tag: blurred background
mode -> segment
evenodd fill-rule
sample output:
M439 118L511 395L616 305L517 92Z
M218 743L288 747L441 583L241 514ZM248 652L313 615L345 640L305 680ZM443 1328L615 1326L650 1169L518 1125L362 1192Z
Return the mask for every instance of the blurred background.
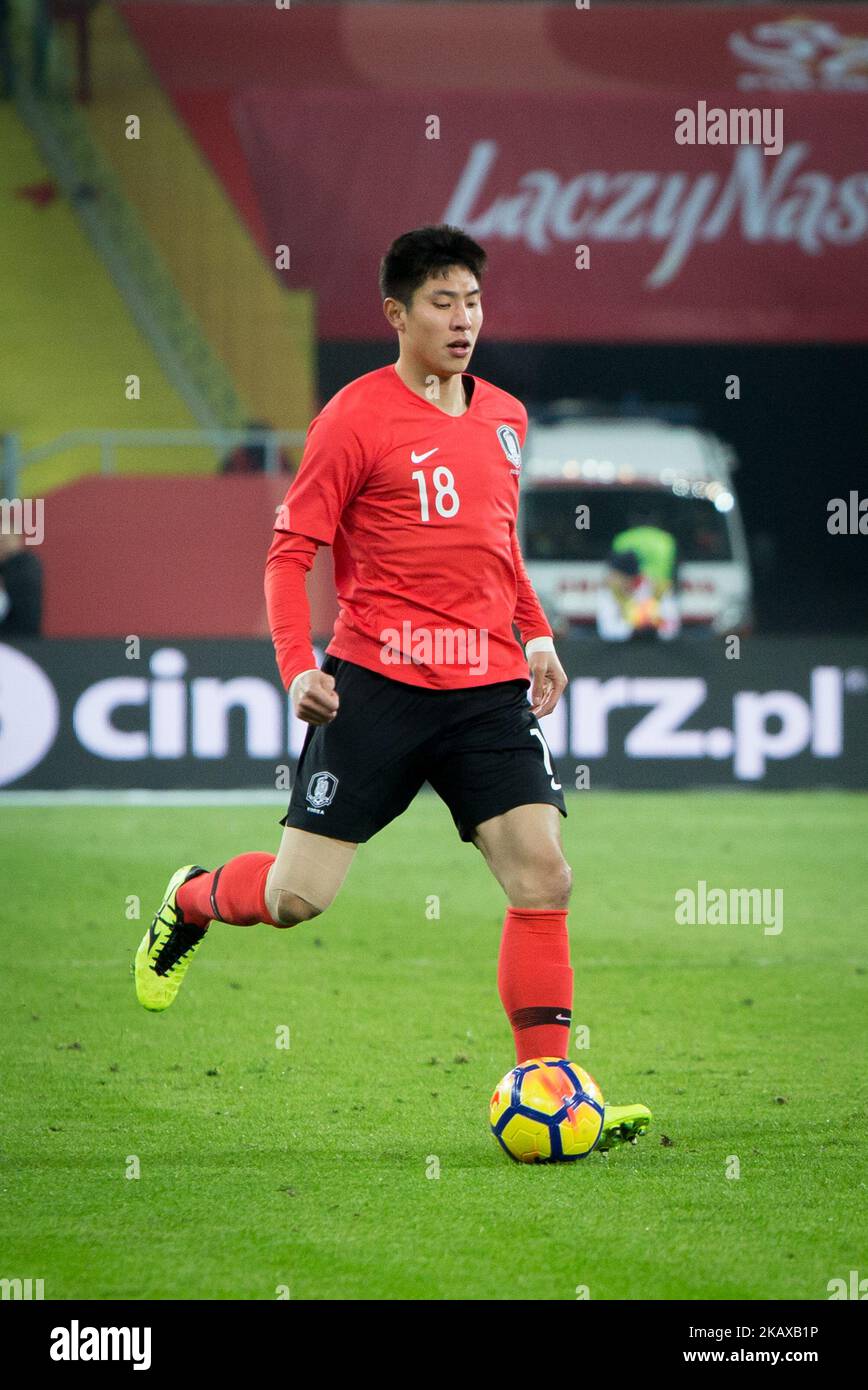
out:
M868 315L868 5L809 4L433 3L280 4L280 0L0 0L0 786L25 790L274 788L274 768L297 754L305 731L287 708L269 642L261 577L275 509L295 471L311 417L344 383L397 357L376 291L379 259L396 234L426 223L457 223L487 248L486 323L471 369L524 400L532 420L522 466L522 540L529 570L552 623L572 686L546 733L571 782L608 786L865 786L868 782L868 479L865 466ZM782 147L675 142L675 112L700 106L781 112ZM309 583L315 637L324 648L336 613L330 554L321 550Z

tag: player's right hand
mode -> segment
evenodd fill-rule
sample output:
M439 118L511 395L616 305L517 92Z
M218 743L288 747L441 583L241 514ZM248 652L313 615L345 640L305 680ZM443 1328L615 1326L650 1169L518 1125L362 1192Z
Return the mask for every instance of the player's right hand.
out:
M300 676L293 693L293 703L295 714L302 720L312 725L319 725L330 722L336 717L340 699L335 689L335 680L333 676L320 670L312 670Z

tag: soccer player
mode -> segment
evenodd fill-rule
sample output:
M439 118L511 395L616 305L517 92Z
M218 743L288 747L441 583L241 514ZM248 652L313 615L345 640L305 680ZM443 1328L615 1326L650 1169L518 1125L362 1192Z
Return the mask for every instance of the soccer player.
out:
M616 535L612 543L609 573L598 594L597 633L606 640L621 641L636 637L670 640L678 636L681 628L681 617L676 593L677 545L675 537L659 525L655 508L644 503L632 509L629 528Z
M512 1028L518 1062L541 1056L565 1058L569 1051L573 985L566 923L572 876L561 849L559 819L567 814L561 784L538 720L553 710L567 684L550 628L526 574L516 535L520 466L528 415L517 398L466 371L482 326L481 283L486 261L484 250L461 230L441 224L398 236L380 265L383 311L398 340L398 361L352 381L332 398L309 427L300 469L279 509L266 567L266 597L278 666L297 716L308 724L278 853L244 853L211 872L191 864L175 872L135 961L138 999L149 1010L169 1006L212 921L292 928L323 913L335 899L357 849L407 808L426 780L447 804L461 839L476 846L508 898L497 970L500 996ZM321 669L313 657L305 579L320 545L332 545L340 612ZM645 1106L607 1107L600 1148L634 1137L648 1128L650 1113Z

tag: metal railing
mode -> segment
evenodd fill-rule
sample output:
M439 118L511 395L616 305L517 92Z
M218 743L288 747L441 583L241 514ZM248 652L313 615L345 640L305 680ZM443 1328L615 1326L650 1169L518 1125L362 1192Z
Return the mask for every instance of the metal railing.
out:
M263 473L274 475L281 473L281 451L288 448L300 450L306 438L305 432L256 428L230 429L205 429L71 430L44 444L24 450L18 436L10 434L0 437L0 490L5 498L19 497L23 469L83 448L95 449L99 463L94 470L85 470L83 476L95 472L107 477L118 472L118 452L124 449L177 449L206 448L214 451L215 472L219 471L221 459L239 447L259 447L264 449ZM150 473L149 469L124 469L125 473ZM191 469L179 468L179 475L190 475Z

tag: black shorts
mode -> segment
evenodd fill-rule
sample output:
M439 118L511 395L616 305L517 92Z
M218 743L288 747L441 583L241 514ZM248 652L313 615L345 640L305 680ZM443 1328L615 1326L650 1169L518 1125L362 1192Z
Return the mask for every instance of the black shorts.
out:
M365 842L407 809L426 780L447 804L462 840L470 842L479 823L525 803L548 803L567 814L557 770L527 697L528 684L520 679L464 689L441 691L409 685L328 654L321 669L334 676L340 703L338 714L329 724L308 726L287 815L280 823L350 842Z

